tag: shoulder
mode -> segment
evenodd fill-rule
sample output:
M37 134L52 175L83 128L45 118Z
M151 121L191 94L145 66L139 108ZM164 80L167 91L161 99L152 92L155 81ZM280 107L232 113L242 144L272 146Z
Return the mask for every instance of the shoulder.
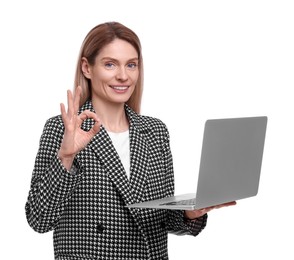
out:
M168 129L165 123L160 119L155 117L143 115L139 115L139 119L141 123L142 128L140 129L141 133L145 136L146 140L149 140L150 142L154 142L154 144L158 144L163 145L168 144L170 140L170 137Z
M46 120L45 125L43 129L43 134L41 135L53 136L54 134L54 136L58 135L58 134L62 136L64 132L64 126L61 115L55 115L57 116L52 116L52 117Z
M141 133L154 136L154 137L159 138L169 139L169 134L168 129L165 123L160 119L155 117L144 115L138 114L129 108L126 109L127 113L131 122Z
M53 126L57 127L58 126L63 128L64 127L61 115L55 115L57 116L53 116L46 121L45 125L49 127L55 127Z
M161 119L154 117L143 115L139 115L140 120L141 120L143 125L147 128L154 131L167 131L167 127L166 125Z

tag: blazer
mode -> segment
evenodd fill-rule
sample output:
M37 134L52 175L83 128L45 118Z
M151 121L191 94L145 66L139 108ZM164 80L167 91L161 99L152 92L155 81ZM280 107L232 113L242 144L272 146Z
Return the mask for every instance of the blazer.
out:
M206 225L207 215L192 221L186 220L182 211L175 211L152 209L130 209L125 206L134 203L174 195L174 178L172 157L170 149L169 134L165 124L158 119L136 114L131 108L126 105L125 110L130 123L130 179L128 179L124 168L108 134L103 126L86 147L76 155L72 169L68 172L62 164L57 155L64 133L64 126L60 115L47 120L42 133L33 171L30 190L25 208L28 223L34 230L41 233L53 230L54 250L55 259L64 260L98 259L109 260L143 260L168 259L167 239L168 233L198 235ZM86 119L81 127L87 132L93 125L93 119ZM87 101L81 108L79 113L85 110L94 111L91 101Z

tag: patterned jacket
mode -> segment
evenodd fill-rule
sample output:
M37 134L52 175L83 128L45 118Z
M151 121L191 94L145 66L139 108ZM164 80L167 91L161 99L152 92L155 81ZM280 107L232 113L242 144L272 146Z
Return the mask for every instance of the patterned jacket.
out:
M138 115L127 106L125 108L130 124L130 148L131 158L130 179L128 179L119 157L105 128L101 126L100 131L91 141L76 157L72 171L66 170L57 156L57 152L63 139L64 127L61 116L51 117L46 123L40 141L39 149L36 157L28 199L26 205L26 214L29 225L36 231L41 233L53 230L54 248L55 259L64 260L100 259L107 260L147 260L168 259L167 239L168 233L197 235L206 226L207 214L195 221L184 220L183 211L174 211L150 209L130 209L125 206L132 203L174 195L174 180L172 159L169 142L169 135L166 127L159 119ZM86 131L93 126L93 119L87 119L81 127ZM89 110L94 111L92 104L89 100L79 111Z

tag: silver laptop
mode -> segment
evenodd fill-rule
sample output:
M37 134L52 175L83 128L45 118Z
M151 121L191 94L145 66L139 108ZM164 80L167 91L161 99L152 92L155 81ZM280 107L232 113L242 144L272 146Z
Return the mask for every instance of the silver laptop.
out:
M205 124L199 173L196 193L187 194L170 197L128 205L128 207L135 208L154 208L169 209L190 210L203 208L255 196L258 192L265 138L267 122L267 116L250 117L207 120Z

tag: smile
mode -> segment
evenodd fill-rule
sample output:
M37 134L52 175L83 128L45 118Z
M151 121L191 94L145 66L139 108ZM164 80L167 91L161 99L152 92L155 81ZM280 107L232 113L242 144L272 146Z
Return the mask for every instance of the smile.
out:
M110 85L110 86L114 91L115 93L119 94L123 94L127 92L130 86L128 85Z
M127 90L129 87L130 86L120 86L122 85L118 86L111 85L110 87L114 89L114 90L123 91Z

